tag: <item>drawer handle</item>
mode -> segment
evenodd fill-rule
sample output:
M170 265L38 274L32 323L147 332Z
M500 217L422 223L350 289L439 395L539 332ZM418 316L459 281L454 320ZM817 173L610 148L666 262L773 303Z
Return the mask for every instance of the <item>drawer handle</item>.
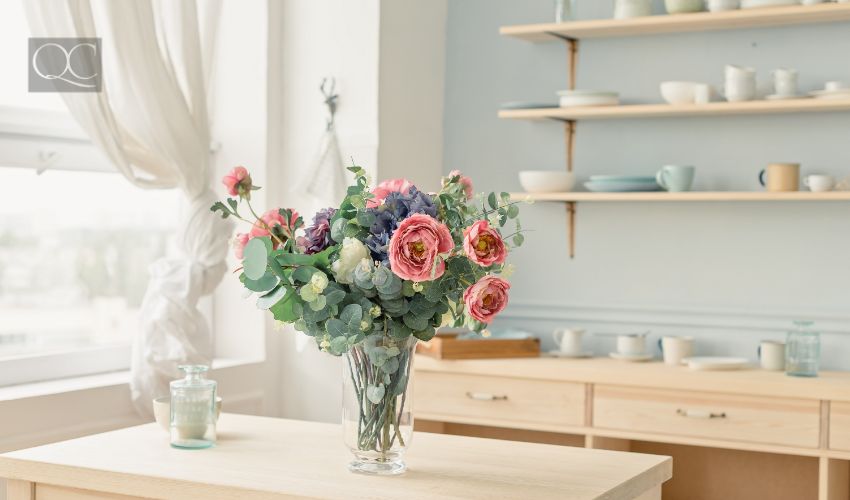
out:
M681 416L690 418L717 419L726 418L727 416L725 412L715 413L707 411L700 410L677 409L676 413Z
M490 393L474 392L466 392L466 396L471 399L481 401L494 401L505 400L509 399L507 395L495 395Z

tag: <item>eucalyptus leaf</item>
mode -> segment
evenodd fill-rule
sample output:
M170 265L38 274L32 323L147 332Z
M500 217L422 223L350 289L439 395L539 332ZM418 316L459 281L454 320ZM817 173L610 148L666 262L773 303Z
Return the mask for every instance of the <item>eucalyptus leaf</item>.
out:
M363 308L358 304L349 304L341 311L339 319L346 324L349 330L353 332L359 331L360 327L360 323L363 317Z
M370 385L367 387L366 394L369 401L373 404L379 404L383 400L385 393L385 386L382 384L376 386L374 385Z
M430 317L419 316L411 312L409 312L403 316L403 320L404 324L414 331L418 331L425 330L429 325L429 321Z
M334 220L331 226L331 237L334 241L338 242L342 242L344 238L344 229L348 221L341 217Z
M344 337L335 337L330 340L330 350L331 354L340 355L344 353L348 350L348 340Z
M399 362L397 358L393 357L388 359L381 367L382 371L387 374L392 374L397 371L399 366Z
M340 319L332 318L327 320L325 324L325 328L331 337L336 337L345 336L348 332L346 325Z
M287 287L281 286L264 295L259 297L256 304L257 308L264 310L271 308L275 304L282 299L283 299L287 292Z
M326 298L323 294L316 297L316 300L309 302L309 307L314 311L319 311L323 310L326 306L327 302L326 303Z
M279 282L278 278L273 273L267 272L258 280L253 280L246 277L243 283L246 289L256 292L268 292L277 286Z
M329 305L335 305L340 303L345 297L345 292L340 289L334 289L325 293L326 303Z
M309 283L315 273L323 273L318 269L309 265L303 265L296 268L292 275L294 279L303 283Z
M293 311L293 306L296 304L295 293L290 293L285 295L283 299L279 301L269 309L273 316L276 320L288 323L294 322L299 317Z
M493 191L488 196L487 200L489 205L491 209L496 209L498 206L496 195Z
M435 336L436 332L435 328L429 327L424 330L413 332L413 335L418 339L422 341L429 341Z
M248 279L255 280L260 280L266 274L267 262L269 251L270 242L265 238L252 238L245 246L243 250L243 272Z
M521 233L517 233L519 234L514 235L513 240L514 245L518 247L522 245L524 241L524 237Z
M507 213L509 218L514 219L519 215L519 210L518 206L514 205L509 205Z

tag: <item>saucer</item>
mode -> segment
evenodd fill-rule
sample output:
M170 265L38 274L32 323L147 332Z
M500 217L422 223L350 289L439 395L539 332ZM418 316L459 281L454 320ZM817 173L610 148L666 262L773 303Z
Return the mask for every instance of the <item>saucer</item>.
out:
M618 360L632 362L643 362L648 361L653 359L653 355L645 353L643 354L623 354L616 352L612 352L608 354L612 358Z
M575 359L584 358L589 358L593 357L593 352L587 351L575 354L560 352L562 351L548 351L544 354L549 357L566 358L571 358Z
M850 98L850 88L841 88L843 89L829 90L819 90L808 93L811 96L822 99L839 99Z
M808 98L811 96L803 95L789 95L777 94L773 94L765 97L765 99L770 100L786 100L801 99Z

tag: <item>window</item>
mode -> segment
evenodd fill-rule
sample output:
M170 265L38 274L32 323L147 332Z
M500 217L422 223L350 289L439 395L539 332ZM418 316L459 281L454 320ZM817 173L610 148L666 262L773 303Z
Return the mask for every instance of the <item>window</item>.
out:
M21 2L1 2L0 7L0 63L9 70L0 81L0 291L0 386L129 368L129 342L138 326L137 315L148 280L148 265L166 253L174 231L174 221L179 197L177 192L144 190L132 185L111 166L74 123L58 94L27 93L27 68L24 63L29 35Z

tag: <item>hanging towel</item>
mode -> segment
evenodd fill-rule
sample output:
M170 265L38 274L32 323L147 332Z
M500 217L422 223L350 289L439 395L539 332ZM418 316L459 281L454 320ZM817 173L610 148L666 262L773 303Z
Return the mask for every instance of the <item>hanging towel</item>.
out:
M324 202L334 205L338 205L344 197L346 192L345 178L347 172L344 165L334 125L329 125L321 137L318 150L310 169L306 170L301 180L296 186L298 191L306 192Z

